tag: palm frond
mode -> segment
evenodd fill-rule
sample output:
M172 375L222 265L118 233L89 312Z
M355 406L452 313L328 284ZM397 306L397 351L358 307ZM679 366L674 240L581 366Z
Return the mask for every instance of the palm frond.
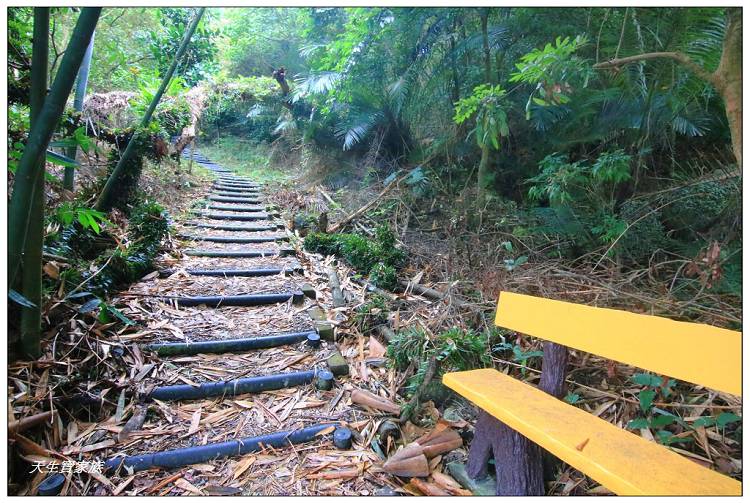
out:
M324 72L313 73L305 77L295 81L295 95L302 96L312 94L324 94L334 89L336 85L342 78L342 74L338 72L328 71Z
M367 110L350 110L349 116L343 121L336 125L334 132L335 136L343 141L343 150L348 150L362 142L375 127L379 123L383 120L384 116L382 112L378 110L369 109Z

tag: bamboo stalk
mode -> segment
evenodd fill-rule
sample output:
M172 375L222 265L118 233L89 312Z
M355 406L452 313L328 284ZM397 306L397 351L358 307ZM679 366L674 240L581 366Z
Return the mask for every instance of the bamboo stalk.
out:
M53 411L47 411L45 412L22 418L18 420L12 421L8 424L8 429L9 433L18 433L26 430L32 427L46 422L52 419L54 414Z
M42 254L44 230L44 180L45 162L43 158L34 168L36 174L33 183L33 189L30 200L27 241L24 252L24 263L20 288L21 294L34 305L30 307L24 306L21 310L20 339L22 353L36 358L40 353L42 287ZM34 11L34 16L30 104L30 124L32 128L38 123L40 113L44 105L48 79L47 65L49 52L49 8L37 7Z
M329 285L330 283L333 299L333 304L335 308L342 307L346 304L340 284L338 276L335 269L332 267L328 267Z
M95 33L92 33L91 39L87 48L80 68L78 74L77 82L74 100L74 110L78 112L82 112L86 92L89 75L94 43ZM74 191L75 166L65 166L64 173L63 187L68 190ZM78 147L74 146L67 149L66 155L72 159L76 158Z
M138 128L133 134L111 175L108 179L96 203L96 207L98 211L108 212L112 207L116 193L120 187L121 181L124 175L125 167L134 154L135 145L138 143L137 138L141 130L149 125L153 114L172 78L178 64L182 58L196 29L199 22L205 11L205 6L197 14L189 26L174 58L149 106L144 115Z

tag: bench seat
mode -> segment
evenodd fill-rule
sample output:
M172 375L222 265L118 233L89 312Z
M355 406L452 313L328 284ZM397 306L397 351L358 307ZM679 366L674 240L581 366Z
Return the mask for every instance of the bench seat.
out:
M443 383L488 413L567 463L619 495L741 495L741 482L706 468L658 444L651 442L551 396L532 386L492 369L482 369L445 374Z

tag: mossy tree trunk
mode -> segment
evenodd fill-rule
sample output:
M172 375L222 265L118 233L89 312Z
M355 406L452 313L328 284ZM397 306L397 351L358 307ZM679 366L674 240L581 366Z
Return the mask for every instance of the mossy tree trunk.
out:
M32 111L31 130L22 156L19 162L9 206L8 224L9 287L21 284L21 292L35 296L34 308L27 307L23 308L20 346L24 354L33 358L39 354L41 293L41 260L43 233L44 169L46 151L55 129L61 117L83 57L101 12L101 8L88 7L83 9L79 17L48 96L44 97L46 89L46 78L47 54L43 45L48 38L49 24L44 25L44 19L49 19L43 8L35 12L34 51L40 50L39 58L34 53L32 65L33 80L31 101Z
M140 177L140 166L142 166L142 158L135 159L138 147L146 135L143 130L149 125L156 108L171 80L179 63L185 52L201 18L205 12L205 8L201 8L190 24L168 70L164 76L159 88L130 140L105 185L96 203L97 211L109 212L114 206L118 200L118 194L123 193L130 194L137 185Z

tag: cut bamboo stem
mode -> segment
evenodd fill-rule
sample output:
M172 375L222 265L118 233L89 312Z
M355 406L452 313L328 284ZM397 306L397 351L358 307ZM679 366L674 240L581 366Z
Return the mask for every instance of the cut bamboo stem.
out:
M333 304L335 308L346 306L346 302L341 288L339 279L336 271L333 267L329 267L328 270L329 281L333 298Z
M353 403L366 406L393 414L398 414L401 410L399 406L390 400L380 397L368 391L356 389L351 392L351 399Z

